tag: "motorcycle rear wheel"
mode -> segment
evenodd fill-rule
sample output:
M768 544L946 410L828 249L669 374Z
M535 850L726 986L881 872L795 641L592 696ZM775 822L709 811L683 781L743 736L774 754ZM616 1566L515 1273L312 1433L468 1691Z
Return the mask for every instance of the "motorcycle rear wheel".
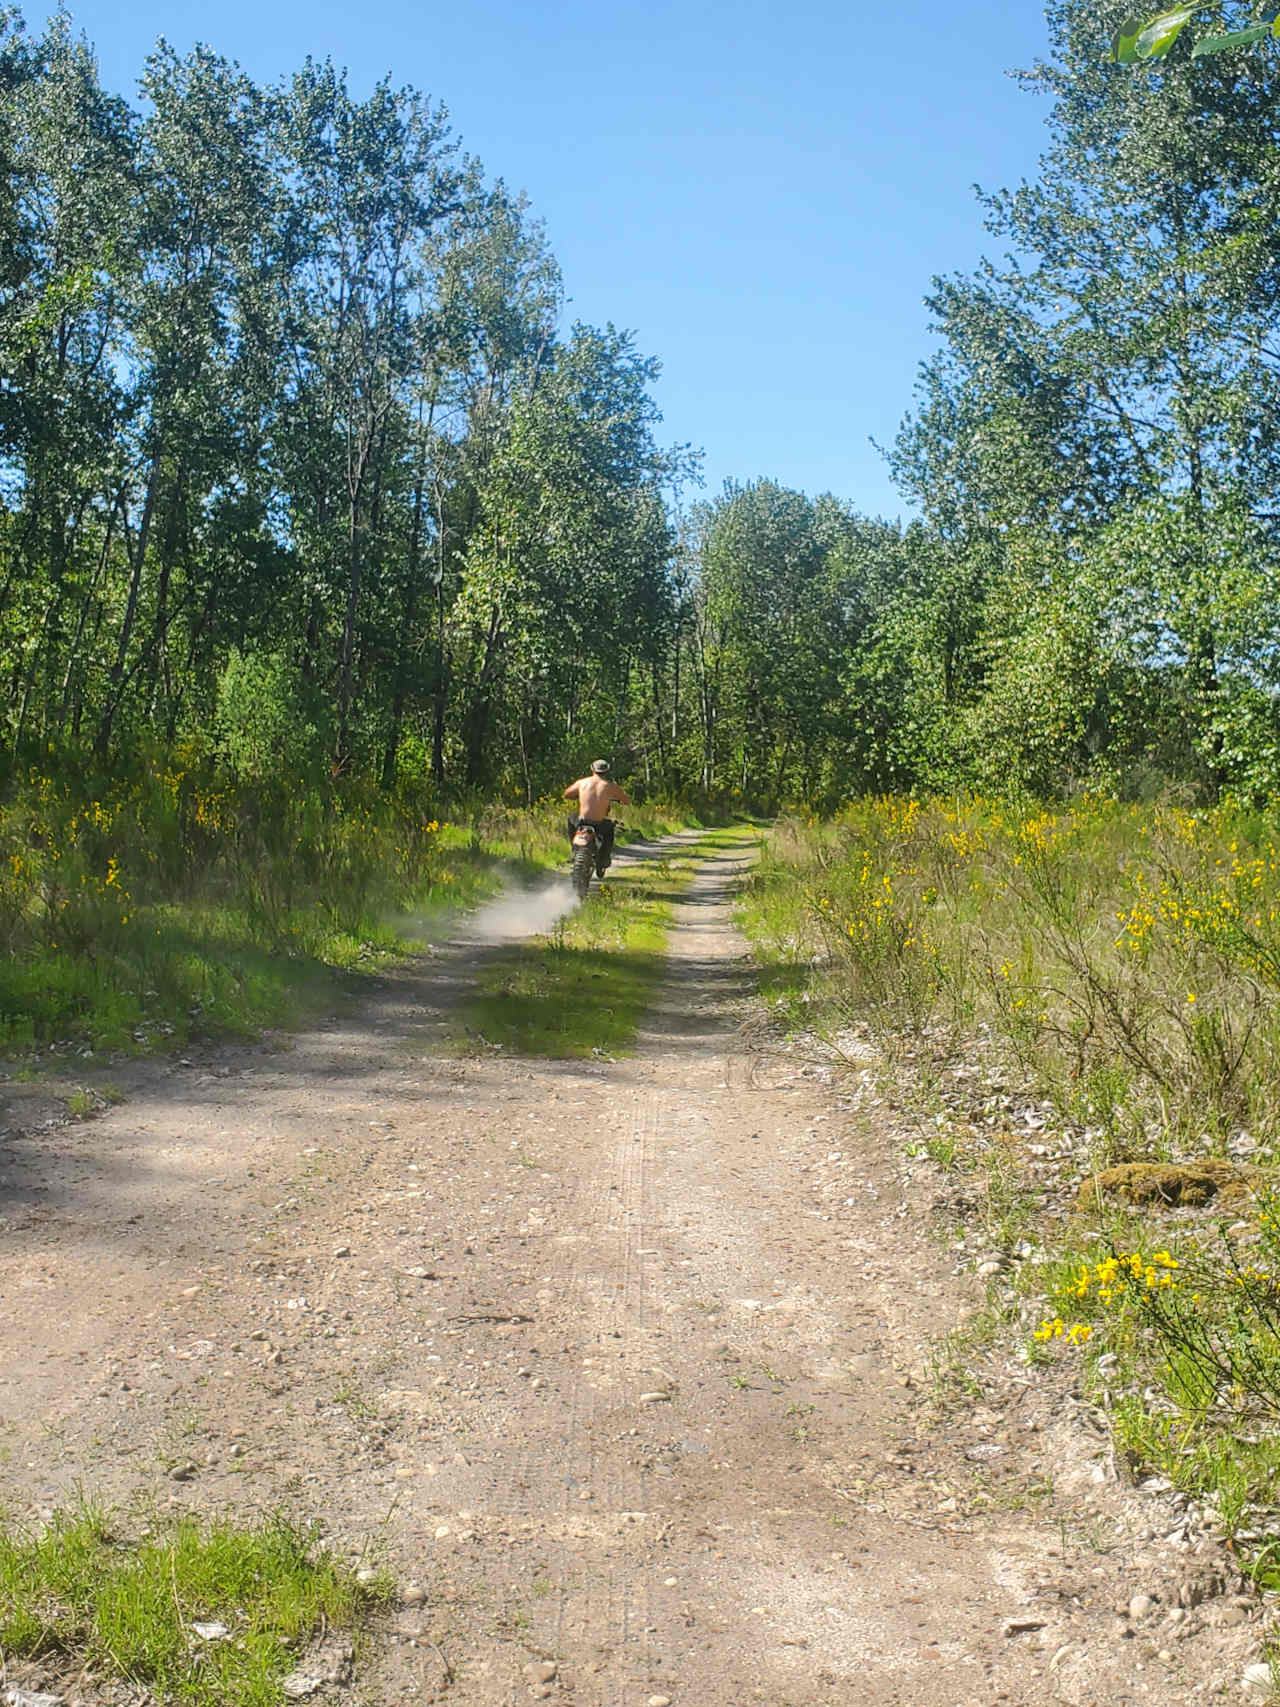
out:
M596 854L595 846L590 843L584 846L574 846L571 878L574 891L579 899L585 899L588 893Z

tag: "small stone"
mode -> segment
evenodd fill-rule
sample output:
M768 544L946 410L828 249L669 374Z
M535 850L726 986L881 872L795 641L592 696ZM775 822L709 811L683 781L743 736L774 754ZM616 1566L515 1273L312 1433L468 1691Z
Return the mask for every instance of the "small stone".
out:
M1034 1632L1044 1628L1046 1620L1032 1615L1018 1615L1007 1618L1002 1625L1002 1633L1007 1637Z
M531 1390L537 1391L543 1389L547 1383L541 1378L535 1378L530 1382Z
M370 1584L376 1581L378 1572L370 1567L363 1567L356 1571L356 1579L358 1583L365 1584Z
M675 1577L669 1577L664 1580L664 1586L669 1587L677 1586L679 1580Z
M648 1698L647 1707L671 1707L671 1699L668 1695L656 1694Z
M436 1527L434 1534L435 1540L441 1540L447 1538L451 1533L450 1526L442 1524Z
M1231 1627L1242 1625L1247 1621L1248 1614L1242 1607L1230 1605L1223 1608L1219 1614L1217 1621L1220 1625Z
M556 1679L558 1669L556 1661L545 1659L541 1661L532 1662L524 1668L526 1678L533 1684L548 1684Z
M191 1480L197 1474L197 1467L192 1461L172 1467L169 1473L170 1479L180 1482Z
M283 1693L291 1700L307 1699L324 1687L324 1679L299 1670L289 1674L283 1679L280 1686Z
M1128 1602L1128 1616L1134 1622L1140 1622L1156 1610L1157 1604L1154 1598L1145 1593L1137 1593Z
M640 1404L653 1404L669 1401L670 1396L669 1392L656 1390L640 1394L639 1400Z
M207 1622L195 1621L191 1627L195 1634L203 1640L210 1641L225 1640L231 1633L225 1624L214 1621Z
M1174 1656L1171 1650L1164 1648L1157 1651L1157 1658L1161 1661L1165 1663L1171 1662Z
M351 1256L351 1247L345 1244L335 1247L333 1254L334 1258L346 1258Z
M424 1604L426 1600L426 1592L419 1584L411 1582L402 1586L399 1594L400 1604L407 1607L412 1607Z

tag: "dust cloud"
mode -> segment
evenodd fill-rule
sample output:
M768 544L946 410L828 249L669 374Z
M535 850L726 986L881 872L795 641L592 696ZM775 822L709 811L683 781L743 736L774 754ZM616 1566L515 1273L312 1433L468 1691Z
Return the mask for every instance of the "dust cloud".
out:
M567 874L544 884L508 892L482 907L466 921L458 937L465 944L491 946L514 943L547 932L576 905L576 900Z

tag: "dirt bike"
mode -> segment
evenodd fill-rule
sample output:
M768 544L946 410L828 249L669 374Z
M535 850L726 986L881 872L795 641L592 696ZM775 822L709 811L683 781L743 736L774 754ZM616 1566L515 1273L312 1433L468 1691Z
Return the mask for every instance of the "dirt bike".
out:
M572 860L571 881L575 893L580 900L586 898L589 890L592 871L597 864L602 850L603 840L598 833L596 825L589 821L580 821L572 836L571 856ZM619 826L615 823L615 833Z

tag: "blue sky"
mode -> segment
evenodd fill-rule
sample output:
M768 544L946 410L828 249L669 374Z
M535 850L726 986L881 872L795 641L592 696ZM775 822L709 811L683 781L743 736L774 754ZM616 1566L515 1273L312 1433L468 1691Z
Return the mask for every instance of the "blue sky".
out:
M265 82L286 74L308 54L346 65L358 93L387 72L443 101L466 150L530 199L563 269L572 317L624 326L664 365L657 391L666 438L703 449L708 495L727 478L770 477L813 493L830 490L869 514L897 515L903 507L870 440L891 441L930 343L922 300L932 275L972 266L987 244L970 186L998 187L1034 173L1047 109L1005 75L1045 51L1045 24L1038 8L986 0L951 7L711 0L519 5L513 0L475 0L446 7L400 0L224 0L216 7L179 0L70 0L74 19L96 45L107 86L131 96L146 53L161 33L181 51L201 39ZM28 1L28 25L38 27L42 14Z

